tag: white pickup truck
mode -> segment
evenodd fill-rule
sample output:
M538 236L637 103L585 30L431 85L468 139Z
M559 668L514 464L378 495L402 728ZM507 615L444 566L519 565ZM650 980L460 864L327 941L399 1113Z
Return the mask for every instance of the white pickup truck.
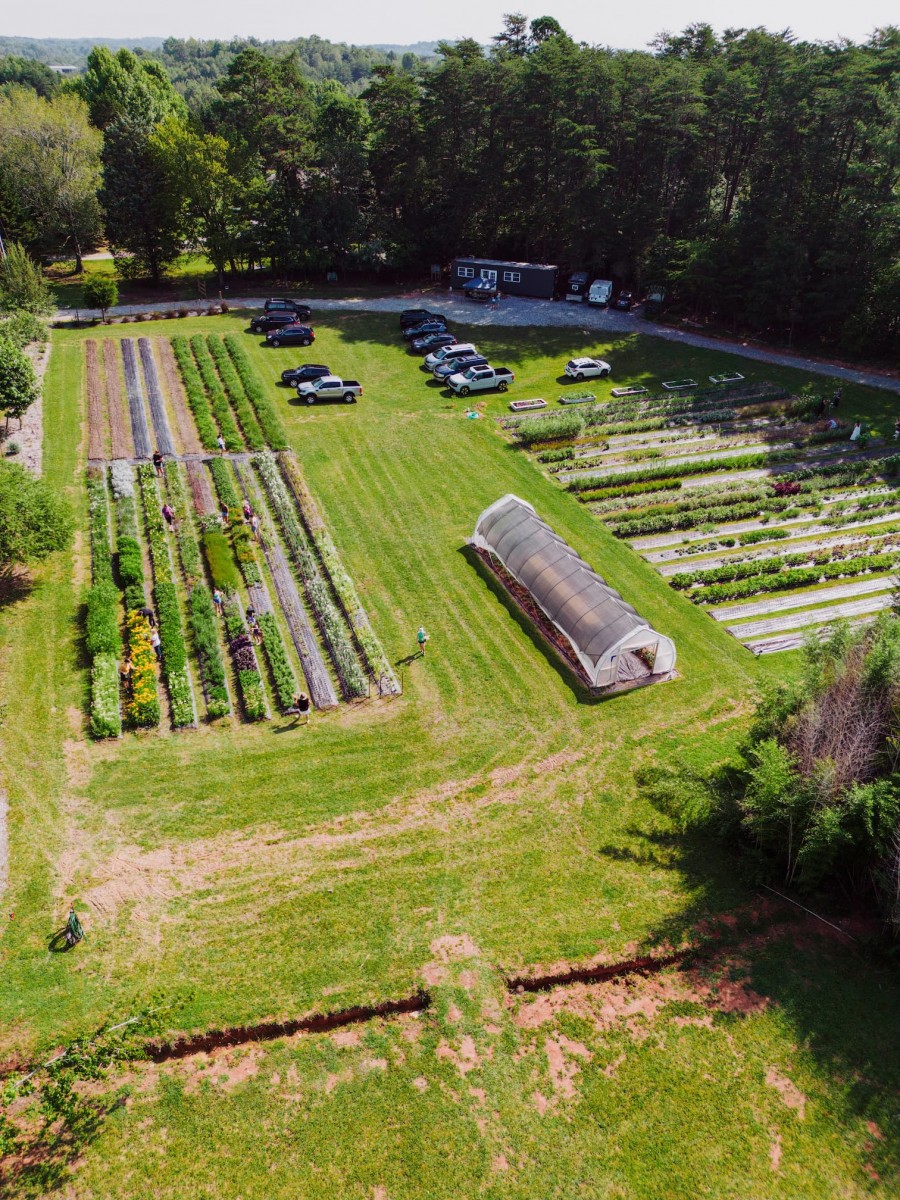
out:
M493 368L488 366L471 367L464 372L452 375L446 382L451 389L458 395L462 397L468 396L470 392L496 389L501 392L506 392L510 383L514 380L514 374L508 369L503 367Z
M299 384L297 388L297 394L300 399L311 405L320 400L342 400L347 403L355 403L358 397L362 396L362 388L359 382L355 380L346 380L330 375L326 375L321 378Z

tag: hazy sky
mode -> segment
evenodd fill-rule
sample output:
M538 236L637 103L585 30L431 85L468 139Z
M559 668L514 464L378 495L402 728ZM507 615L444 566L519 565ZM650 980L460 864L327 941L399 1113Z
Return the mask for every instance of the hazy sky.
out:
M8 5L0 21L0 34L39 37L120 37L165 36L226 37L237 35L284 39L316 33L331 40L358 43L403 43L470 36L485 42L500 28L503 12L523 8L529 16L554 15L574 39L626 48L644 47L659 30L679 30L689 23L707 21L717 29L763 25L774 31L790 27L798 37L811 40L866 39L877 26L900 23L899 0L841 0L673 0L643 0L639 3L601 3L597 0L537 0L519 5L510 0L461 0L432 4L416 0L394 0L382 5L368 0L335 0L321 7L301 4L255 5L243 0L192 0L157 0L149 4L122 4L120 0L46 0L42 6Z

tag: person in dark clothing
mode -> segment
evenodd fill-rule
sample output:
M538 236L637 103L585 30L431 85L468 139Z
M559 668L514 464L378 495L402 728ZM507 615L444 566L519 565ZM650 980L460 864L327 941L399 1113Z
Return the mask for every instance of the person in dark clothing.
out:
M155 619L155 615L152 608L146 605L139 609L139 614L146 618L151 628L155 628L156 623Z
M168 503L167 503L162 506L161 512L169 527L173 528L175 516L174 511Z
M224 502L220 504L220 514L223 524L227 525L229 518L229 513L228 506Z
M157 476L161 476L163 472L163 456L158 450L153 453L152 460Z

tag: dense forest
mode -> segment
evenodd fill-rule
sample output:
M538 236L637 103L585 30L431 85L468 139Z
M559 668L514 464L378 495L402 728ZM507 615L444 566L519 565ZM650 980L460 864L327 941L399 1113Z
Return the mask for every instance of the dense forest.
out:
M159 276L184 245L202 247L222 273L264 262L284 274L421 269L463 252L583 267L637 288L663 282L683 310L704 321L848 353L890 356L900 350L900 29L879 30L867 43L807 43L761 29L715 31L703 24L660 38L646 51L621 51L574 43L553 19L510 16L488 49L471 40L440 44L434 59L341 47L313 38L285 46L167 40L155 55L95 48L82 75L48 98L25 79L3 83L0 107L0 194L4 231L41 251L89 244L104 232L127 273ZM22 160L23 145L48 147L36 130L52 126L69 146L80 105L84 152L80 202L41 211L39 168Z

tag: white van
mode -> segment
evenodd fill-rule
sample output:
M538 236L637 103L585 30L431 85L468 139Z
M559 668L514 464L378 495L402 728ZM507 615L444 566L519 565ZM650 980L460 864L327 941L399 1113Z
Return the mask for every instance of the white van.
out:
M588 303L601 306L608 305L613 291L613 281L598 279L592 282L589 289L587 297Z
M473 344L461 343L442 347L426 356L424 360L424 365L431 369L447 360L458 357L467 353L474 353L476 348Z

